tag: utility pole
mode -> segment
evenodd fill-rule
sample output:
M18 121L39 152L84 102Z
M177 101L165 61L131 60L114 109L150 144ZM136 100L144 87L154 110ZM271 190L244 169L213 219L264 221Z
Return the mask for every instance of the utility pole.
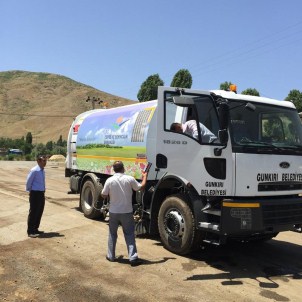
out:
M86 102L91 102L92 104L92 109L95 109L95 103L96 103L100 104L104 102L101 100L100 99L100 98L93 97L92 100L88 95L88 99L87 97Z

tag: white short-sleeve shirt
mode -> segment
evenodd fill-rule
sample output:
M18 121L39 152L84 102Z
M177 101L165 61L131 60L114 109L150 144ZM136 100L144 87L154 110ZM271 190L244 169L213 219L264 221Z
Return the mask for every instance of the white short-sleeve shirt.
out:
M106 180L102 193L104 195L109 195L110 199L109 212L114 213L129 213L133 211L132 202L132 197L133 191L131 190L137 191L141 188L141 184L136 181L134 177L120 173L115 173L114 175Z

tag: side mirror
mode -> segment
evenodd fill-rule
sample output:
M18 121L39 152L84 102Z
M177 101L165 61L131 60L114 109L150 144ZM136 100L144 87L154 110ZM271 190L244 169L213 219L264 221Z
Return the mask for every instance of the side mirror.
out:
M215 148L214 151L215 156L221 156L222 152L222 150L226 148L227 147L228 139L228 131L227 129L223 129L218 131L218 136L220 141L223 146L224 147L219 148Z
M228 128L229 120L229 116L228 111L229 113L229 108L228 104L224 103L221 103L219 106L219 119L220 129L226 129Z
M225 129L221 130L219 130L218 133L219 139L221 143L221 144L226 145L227 145L228 141L228 131Z

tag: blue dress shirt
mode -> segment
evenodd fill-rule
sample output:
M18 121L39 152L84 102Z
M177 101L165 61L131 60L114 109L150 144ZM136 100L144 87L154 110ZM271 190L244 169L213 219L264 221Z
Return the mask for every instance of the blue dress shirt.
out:
M41 169L39 165L37 165L31 169L27 177L26 186L26 191L29 192L33 190L34 191L45 191L45 174L44 169Z

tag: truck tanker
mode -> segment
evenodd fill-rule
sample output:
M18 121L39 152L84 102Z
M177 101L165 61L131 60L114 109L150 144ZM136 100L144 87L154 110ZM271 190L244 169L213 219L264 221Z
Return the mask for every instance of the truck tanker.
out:
M293 103L266 98L238 94L232 91L213 90L205 91L167 87L158 87L158 99L110 109L97 109L80 114L74 121L69 130L65 176L70 178L70 188L71 192L80 194L79 206L86 217L104 219L108 210L107 201L103 200L100 193L107 178L113 174L112 165L115 160L123 160L127 173L140 180L142 170L148 163L152 163L148 176L147 186L143 192L133 193L134 215L140 232L159 236L165 248L177 254L187 254L205 242L220 245L230 240L251 241L269 240L282 231L300 231L302 222L302 127L298 113ZM185 124L188 120L196 122L194 137L185 132L175 132L170 126L174 123ZM211 141L203 135L205 127L212 135Z

